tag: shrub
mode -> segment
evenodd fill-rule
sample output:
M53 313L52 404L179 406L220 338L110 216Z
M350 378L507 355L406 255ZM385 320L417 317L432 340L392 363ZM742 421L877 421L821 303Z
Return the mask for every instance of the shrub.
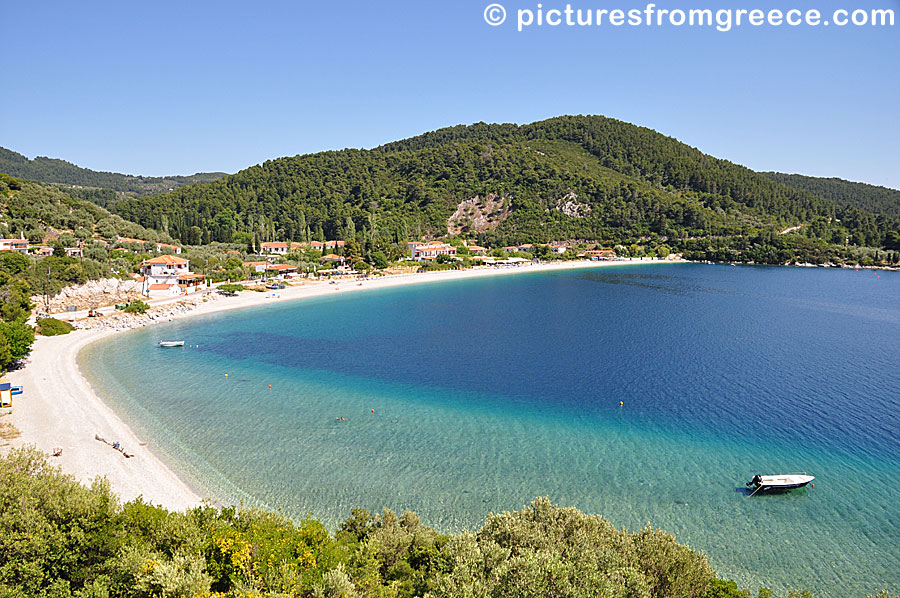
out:
M44 336L55 336L67 334L74 330L74 326L67 322L52 318L44 318L37 320L37 333Z
M224 284L218 286L218 290L228 292L232 292L236 293L245 290L245 286L238 284Z
M124 312L132 314L143 314L147 312L150 308L148 304L140 300L137 300L130 303L125 307Z

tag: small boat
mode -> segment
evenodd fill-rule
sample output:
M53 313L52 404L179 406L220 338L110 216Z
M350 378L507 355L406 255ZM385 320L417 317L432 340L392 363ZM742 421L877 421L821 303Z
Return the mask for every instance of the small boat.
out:
M12 395L19 395L23 394L23 386L12 386L10 390Z
M182 347L185 345L185 341L159 341L158 346L164 348Z
M815 477L805 474L789 474L769 475L765 476L757 474L753 478L746 486L755 488L753 494L760 492L770 492L787 491L799 488L803 488L815 480Z

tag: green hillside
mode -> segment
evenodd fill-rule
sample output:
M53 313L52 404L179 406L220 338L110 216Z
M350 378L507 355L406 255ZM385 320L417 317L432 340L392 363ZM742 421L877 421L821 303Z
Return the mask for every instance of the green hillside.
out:
M845 208L853 207L877 214L883 214L896 218L900 218L900 190L843 180L838 178L821 178L792 174L786 174L771 172L764 172L765 176L776 182L814 193L818 195L835 201L838 206Z
M0 171L12 176L35 181L73 186L100 188L119 192L140 195L159 193L187 185L213 181L223 177L226 173L199 173L189 176L145 177L107 172L99 172L80 167L63 160L45 157L37 157L31 160L24 156L8 149L0 147ZM99 194L93 200L108 198L116 196L114 194Z
M696 257L778 263L795 258L816 261L839 259L853 246L900 250L897 219L860 210L850 210L831 199L775 181L739 165L717 159L652 130L602 117L567 116L522 126L480 124L448 128L370 150L344 150L272 160L208 184L188 186L163 195L134 198L115 203L114 212L145 226L160 229L188 244L245 239L250 234L256 241L354 238L369 251L410 239L460 234L490 245L578 240L641 245L663 243ZM802 226L795 234L779 235L786 229Z
M70 231L74 238L84 240L99 238L114 241L117 235L156 241L172 240L167 236L146 229L88 201L75 198L55 186L20 180L0 173L0 236L7 238L23 237L34 243L41 243L51 230Z

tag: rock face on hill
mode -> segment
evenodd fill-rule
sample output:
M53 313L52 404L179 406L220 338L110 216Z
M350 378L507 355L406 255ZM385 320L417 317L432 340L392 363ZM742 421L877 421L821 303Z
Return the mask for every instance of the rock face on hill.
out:
M555 209L572 218L583 218L589 216L592 210L591 206L587 204L579 202L578 194L571 192L556 201Z
M511 197L505 195L501 197L496 194L490 194L482 198L477 195L470 199L460 202L456 211L448 218L447 229L449 234L458 234L466 232L481 233L495 229L510 216Z
M49 312L54 313L62 312L73 307L78 310L92 309L119 303L125 303L141 298L141 284L133 280L103 279L90 281L81 285L75 285L63 288L60 293L50 299ZM45 298L41 295L32 296L32 301L38 311L45 311Z

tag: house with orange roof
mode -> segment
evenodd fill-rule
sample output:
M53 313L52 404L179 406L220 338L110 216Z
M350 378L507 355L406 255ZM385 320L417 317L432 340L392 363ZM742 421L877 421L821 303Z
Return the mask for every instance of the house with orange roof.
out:
M286 242L263 242L260 247L261 253L285 255L289 252L290 244Z
M412 242L408 244L410 251L410 255L413 260L420 261L427 261L434 260L440 255L448 255L455 258L457 251L455 246L439 241L432 241L428 243L422 243Z
M247 262L243 262L242 265L244 268L248 269L252 272L257 273L263 273L266 271L266 267L269 265L268 261L251 261Z
M298 271L298 267L288 264L270 264L266 266L265 271L268 275L275 276L282 276L287 274L291 274Z
M172 252L174 254L182 254L182 248L178 246L170 244L164 243L156 243L156 252L162 252L167 250Z
M190 272L188 260L171 255L162 255L140 263L141 273L145 279L143 283L143 290L145 294L155 297L177 296L183 294L189 294L201 289L203 276L194 275Z
M338 264L343 265L345 262L345 258L341 256L334 254L329 254L321 257L320 261L332 264Z
M466 244L466 248L474 255L483 255L487 253L487 248L483 247L473 244Z
M42 245L34 245L29 247L29 251L32 255L40 257L47 257L53 255L53 248L48 246Z
M83 250L79 247L70 247L65 249L66 255L68 257L83 257Z
M28 250L28 241L24 239L0 239L0 251L16 251L20 253L27 254Z
M148 242L143 240L138 239L125 237L121 237L117 236L116 240L118 243L129 244L138 244L143 245Z
M550 245L551 252L558 254L564 254L568 251L568 247L564 245Z
M615 260L617 256L614 250L593 250L585 252L585 257L593 261L602 261Z

